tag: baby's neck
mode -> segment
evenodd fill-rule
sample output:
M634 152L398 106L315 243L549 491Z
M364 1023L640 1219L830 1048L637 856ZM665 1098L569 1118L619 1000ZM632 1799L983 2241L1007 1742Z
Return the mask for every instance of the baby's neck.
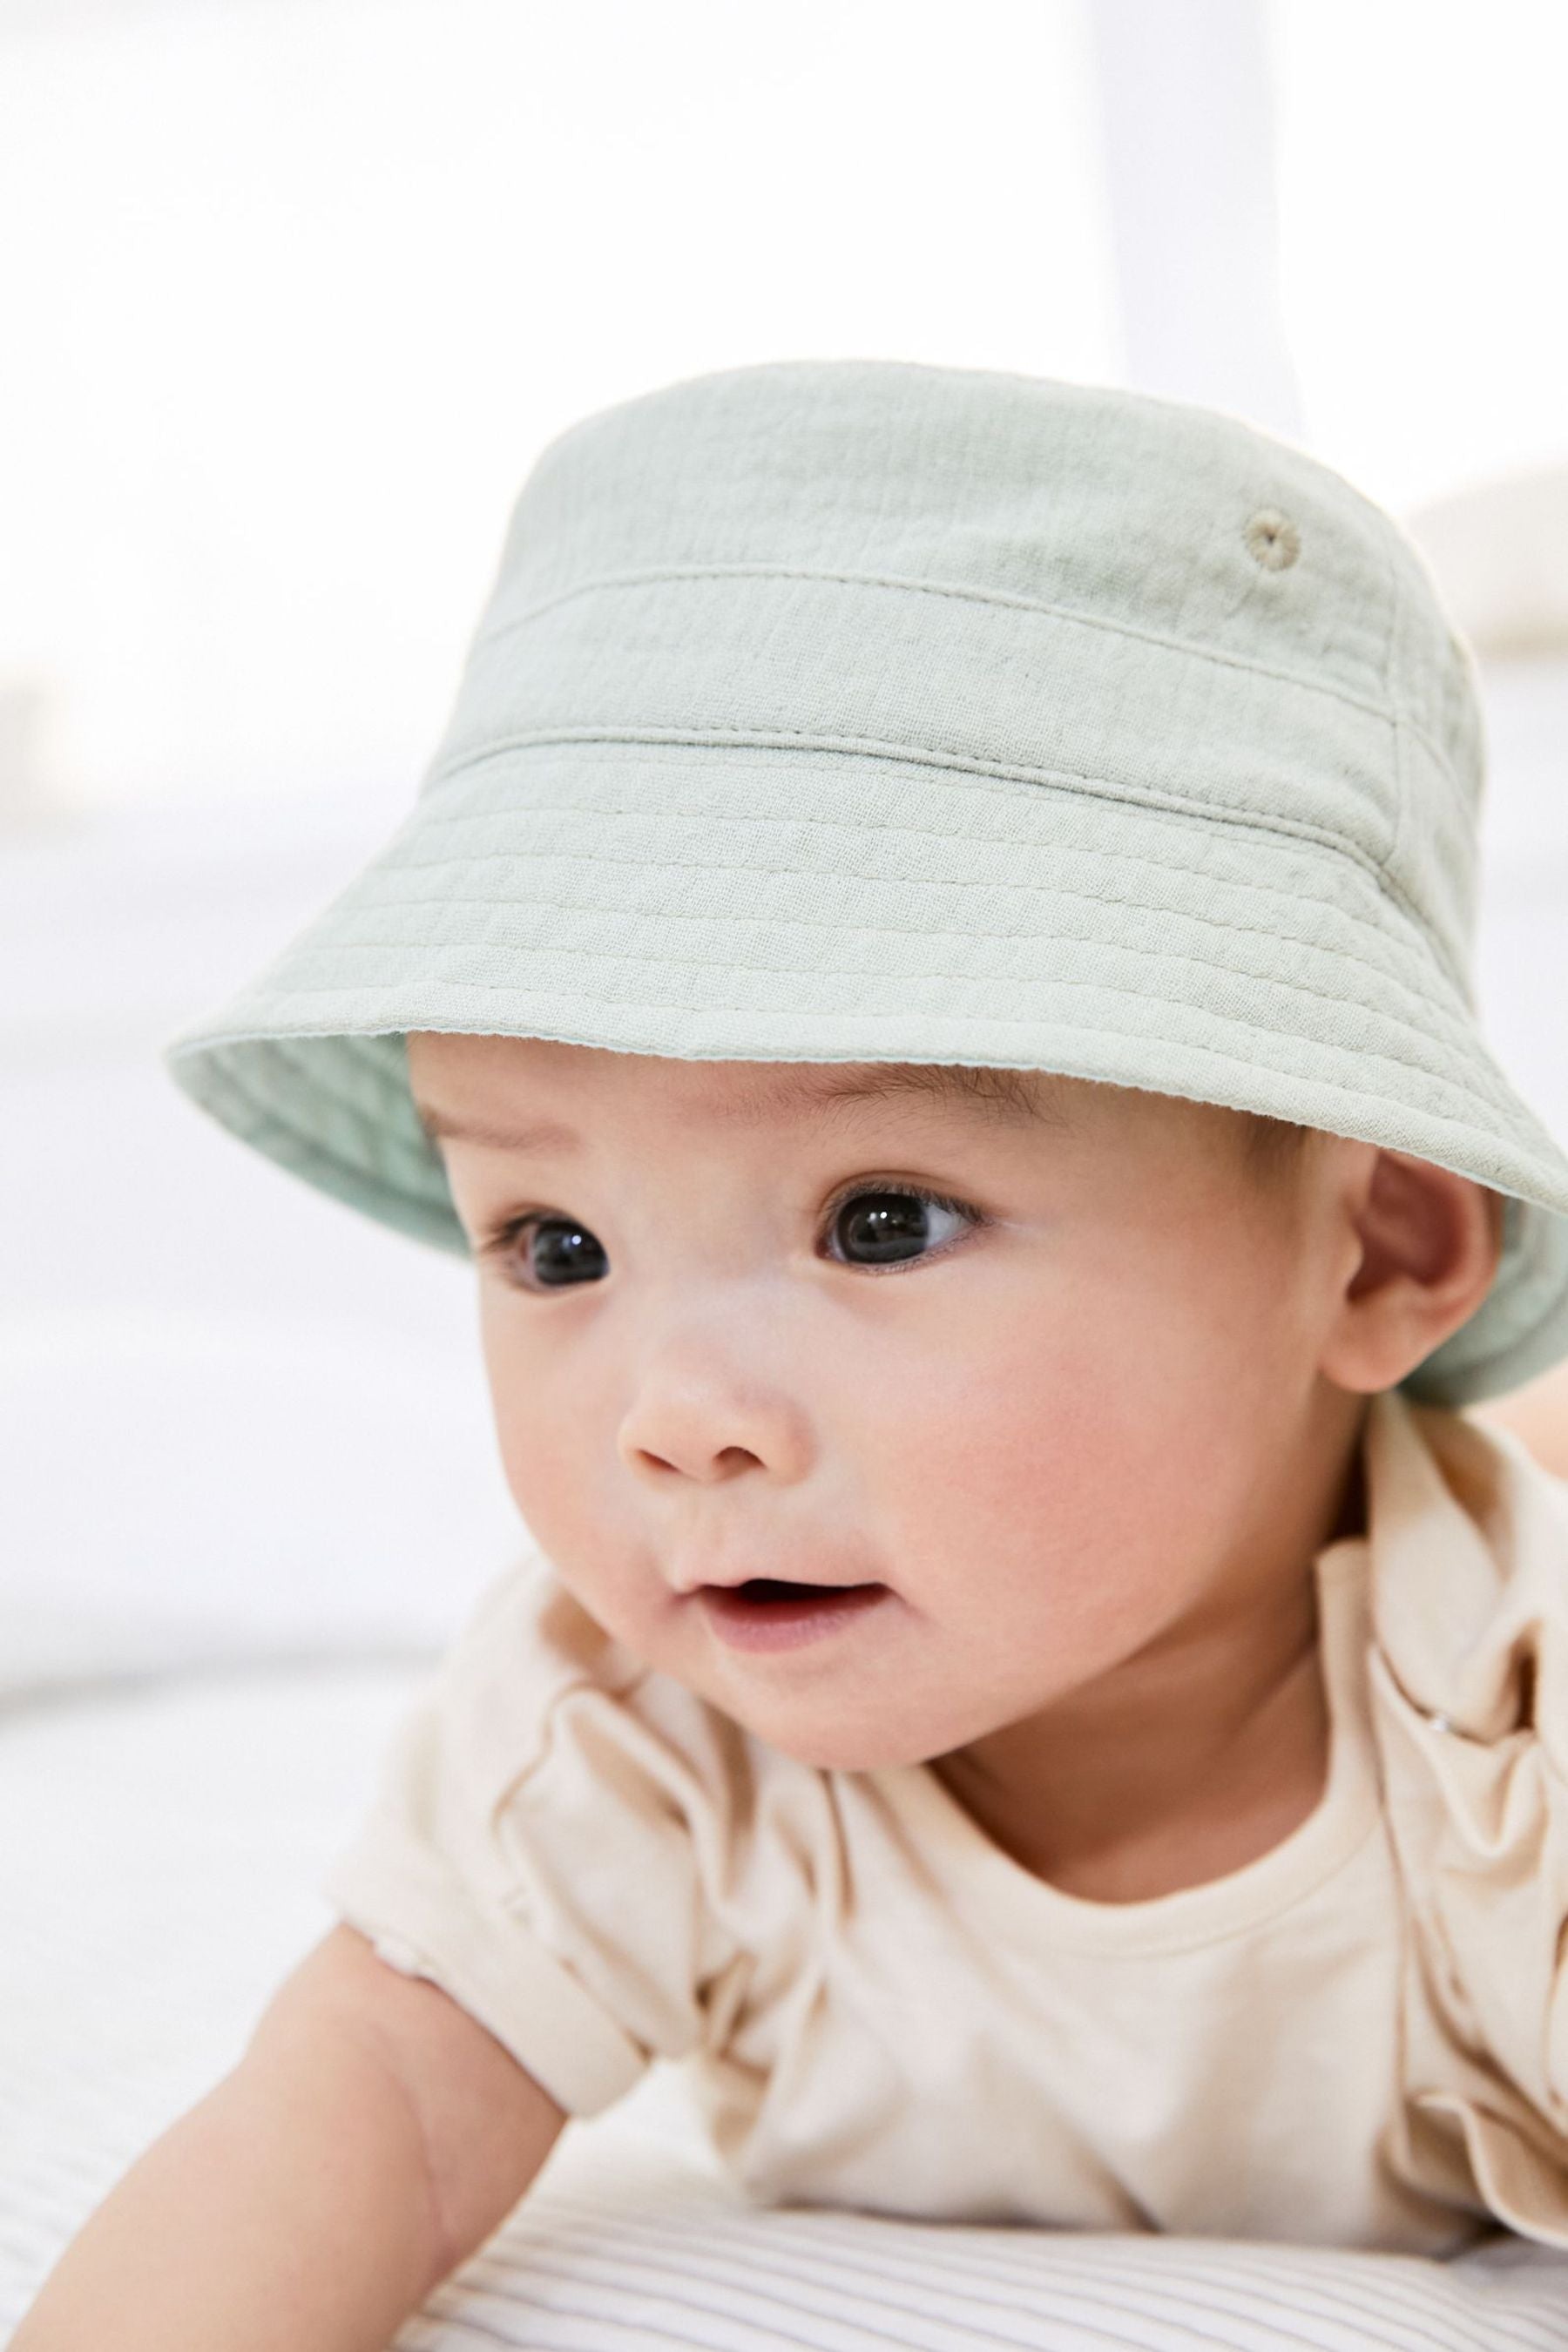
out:
M1313 1608L1310 1622L1245 1723L1226 1723L1222 1738L1190 1737L1177 1749L1112 1739L1113 1768L1071 1777L1039 1756L1007 1758L1005 1733L934 1760L931 1768L980 1827L1019 1864L1065 1892L1087 1900L1118 1904L1147 1900L1227 1874L1274 1848L1317 1809L1327 1785L1331 1724Z
M1247 1617L1153 1655L1135 1659L1042 1716L1010 1725L932 1761L930 1769L983 1830L1019 1864L1068 1894L1107 1903L1145 1901L1227 1874L1274 1849L1314 1811L1325 1794L1330 1762L1331 1718L1321 1659L1316 1577L1310 1559L1260 1597ZM1365 1494L1359 1446L1329 1524L1311 1546L1365 1532Z

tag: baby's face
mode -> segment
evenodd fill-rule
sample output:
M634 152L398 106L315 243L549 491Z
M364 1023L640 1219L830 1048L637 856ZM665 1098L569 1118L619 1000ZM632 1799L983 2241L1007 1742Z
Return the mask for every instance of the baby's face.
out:
M1300 1173L1260 1175L1247 1160L1245 1122L1226 1109L1086 1081L1002 1073L1000 1097L952 1084L817 1103L799 1092L900 1076L887 1066L670 1061L539 1040L418 1033L408 1038L411 1081L428 1124L488 1126L502 1139L440 1138L455 1202L478 1256L483 1344L505 1473L520 1511L563 1581L608 1632L773 1745L815 1764L853 1769L924 1761L1047 1707L1250 1580L1301 1575L1300 1555L1279 1557L1284 1488L1322 1418L1319 1356L1342 1241ZM732 1637L700 1588L753 1579L879 1587L811 1639L761 1647ZM736 1601L740 1630L783 1631L765 1601Z

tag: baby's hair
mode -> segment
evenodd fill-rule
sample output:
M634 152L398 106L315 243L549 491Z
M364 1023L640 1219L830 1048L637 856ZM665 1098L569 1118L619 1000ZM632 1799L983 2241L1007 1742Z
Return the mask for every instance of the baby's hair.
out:
M1059 1098L1060 1089L1049 1071L1001 1066L953 1064L903 1066L903 1076L915 1075L937 1097L956 1095L1010 1116L1063 1121L1064 1116Z
M1049 1070L1009 1066L955 1064L899 1066L889 1091L921 1087L939 1098L958 1096L994 1110L1005 1118L1033 1118L1070 1127L1070 1116L1059 1084ZM1232 1116L1242 1124L1244 1161L1250 1173L1262 1183L1283 1179L1296 1169L1313 1129L1309 1126L1260 1113L1237 1111Z
M1247 1165L1258 1177L1266 1180L1287 1173L1296 1163L1313 1129L1308 1126L1267 1115L1248 1112L1242 1114L1245 1124L1245 1150Z

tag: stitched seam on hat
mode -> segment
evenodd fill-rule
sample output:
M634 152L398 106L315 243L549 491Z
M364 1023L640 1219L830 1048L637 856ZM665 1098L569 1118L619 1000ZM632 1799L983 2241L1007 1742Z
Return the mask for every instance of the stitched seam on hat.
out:
M1310 840L1352 857L1396 897L1413 921L1426 929L1378 855L1328 827L1260 810L1226 808L1177 794L1122 785L1078 772L993 761L923 746L901 745L880 739L824 736L807 730L628 727L537 730L504 736L426 775L421 797L511 751L546 744L584 742L672 743L700 750L705 744L767 749L793 749L802 745L837 754L884 758L911 765L1058 787L1158 813L1194 816Z
M678 807L666 801L633 804L599 799L552 802L530 798L525 802L456 812L434 808L407 821L400 837L414 840L427 832L507 819L516 814L562 814L593 818L600 815L640 817L652 824L675 815L688 822L805 826L865 835L866 818L742 808ZM1325 830L1321 834L1286 819L1279 827L1244 815L1237 822L1345 856L1382 895L1383 877L1376 858ZM968 823L946 828L906 824L900 819L897 829L900 839L974 844L1011 850L1032 846L1025 836L1004 832L977 833ZM1089 843L1059 844L1047 842L1049 849L1124 864L1128 853ZM1184 814L1139 801L1132 805L1187 837L1191 829L1179 820ZM1228 880L1204 866L1193 866L1161 855L1161 869L1206 879ZM1259 882L1250 876L1227 887L1268 890L1278 896L1294 896L1282 885ZM955 789L971 789L975 797L1020 805L1018 796L961 785ZM1077 798L1076 787L1069 784L1061 788ZM618 764L605 772L619 773ZM1417 922L1424 939L1426 928Z
M664 969L749 971L763 976L795 975L794 967L750 963L731 956L658 958L601 947L575 948L554 941L549 953ZM1359 1061L1376 1061L1414 1075L1462 1099L1483 1100L1501 1114L1511 1114L1512 1107L1500 1094L1492 1094L1489 1079L1484 1092L1479 1083L1467 1093L1439 1070L1409 1057L1359 1045L1355 1050ZM1079 980L1051 973L1040 976L1037 985L1047 989L1077 988L1098 990L1147 1003L1148 992L1103 979ZM395 949L405 954L418 941L369 938L325 943L321 949L300 952L343 953L363 949ZM1258 1035L1295 1041L1314 1051L1325 1050L1325 1041L1300 1037L1298 1032L1247 1020L1243 1025ZM1301 982L1271 979L1265 983L1344 1009L1344 998ZM1203 971L1225 973L1226 969L1168 950L1125 948L1117 951L1198 965ZM287 993L298 998L344 993L342 979L319 984L289 981ZM441 984L493 993L517 993L517 980L496 982L444 979ZM984 973L933 971L927 969L918 975L898 976L972 985L993 977ZM636 997L600 997L588 1001L641 1005L647 1010L689 1010L679 1006L657 1005ZM1000 1015L988 1011L982 1017L1018 1026L1035 1026L1039 1017ZM862 971L812 973L814 979L856 981L868 977ZM725 1004L703 1006L703 1011L755 1012L755 1007ZM462 945L483 951L488 943L475 940ZM1006 975L1008 986L1019 985L1018 974ZM1422 1032L1411 1030L1410 1037L1426 1042ZM405 982L384 983L387 990L401 988ZM1391 1014L1384 1016L1394 1027L1403 1025ZM899 1018L901 1014L872 1014L872 1018ZM452 952L450 942L439 944L444 951ZM1202 1012L1210 1009L1189 1005L1188 1010Z
M1384 672L1384 694L1393 716L1395 796L1394 826L1385 863L1402 875L1405 869L1403 854L1409 820L1410 779L1405 736L1405 715L1394 677L1399 625L1403 617L1403 583L1394 564L1391 551L1385 550L1393 593ZM1447 762L1441 762L1443 774L1447 777Z
M602 802L531 802L524 812L529 815L561 815L591 821L603 816L637 818L655 825L673 816L696 825L721 824L819 828L864 835L864 823L822 815L758 814L751 811L676 808L663 803L656 809ZM1226 889L1265 894L1298 905L1301 886L1224 876L1205 866L1194 866L1163 856L1159 861L1161 873L1201 880ZM977 834L963 828L947 831L929 827L900 826L901 841L963 842L966 845L1026 851L1031 845L1005 835ZM477 863L512 854L504 847L499 851L479 849L430 859L403 858L387 850L376 864L377 871L407 871L452 864ZM426 832L503 821L517 812L502 809L434 815L409 839L418 839ZM1093 858L1114 867L1125 867L1129 854L1086 843L1049 844L1053 856ZM983 876L964 876L952 882L924 874L906 877L920 887L1043 888L1049 887L1016 881L992 882ZM770 865L759 870L776 875L798 874L803 881L818 879L790 865ZM679 858L675 863L704 871L731 871L726 865ZM596 849L581 854L591 863L648 863L609 856ZM838 866L835 876L852 871L858 879L879 879L875 873ZM1356 871L1382 897L1378 879L1356 863ZM1347 919L1359 923L1367 919L1359 913L1341 908ZM666 862L668 845L661 845L658 863ZM537 854L571 856L578 853L547 851Z
M314 949L301 950L302 954L331 954L354 951L367 948L404 950L421 943L406 940L395 940L339 933ZM1296 989L1322 1002L1343 1004L1344 999L1331 992L1314 989L1308 983L1283 980L1275 975L1246 974L1249 978L1260 979L1266 985ZM786 971L794 968L784 966L738 966L729 957L701 958L680 957L673 960L683 965L689 963L700 968L718 968L728 964L736 969ZM531 908L578 914L601 915L607 911L602 908L543 899L531 899L525 903ZM501 944L493 940L475 940L459 941L448 940L434 943L441 952L466 951L486 951ZM509 906L518 902L484 900L458 900L444 898L395 901L397 906L441 905L446 906ZM942 933L927 931L918 927L896 927L881 925L859 925L856 928L893 936L921 937L941 937ZM1112 942L1116 952L1164 955L1170 960L1199 962L1198 957L1181 957L1178 951L1140 948L1127 942ZM1474 1092L1501 1112L1512 1109L1505 1094L1493 1088L1489 1081L1483 1089L1479 1075ZM1348 959L1383 982L1399 990L1402 994L1411 994L1394 976L1380 967L1367 963L1363 958ZM919 974L899 976L922 980L929 979L957 982L983 981L989 976L981 972L959 973L923 971ZM1405 1061L1405 1067L1417 1068L1439 1085L1451 1085L1445 1073L1448 1056L1445 1055L1445 1066L1438 1066ZM1377 1014L1394 1025L1408 1027L1411 1034L1426 1038L1426 1033L1406 1015L1391 1013ZM814 924L805 918L781 919L797 927L826 931L837 929L839 926L830 923ZM679 919L714 921L748 919L721 915L703 915L693 912L685 913ZM985 939L1007 943L1016 937L1027 938L1028 934L980 934ZM1457 1025L1446 1034L1449 1044L1463 1044L1466 1034ZM599 949L566 948L563 952L595 955L601 952ZM1039 986L1057 985L1057 975L1039 975ZM1079 945L1097 946L1106 943L1071 934ZM832 975L847 979L867 977L863 970L855 972ZM296 992L302 993L321 992L315 984L306 984ZM626 951L607 950L601 951L614 959ZM1063 984L1076 986L1095 984L1069 980ZM1321 952L1336 956L1342 951L1329 947ZM1418 1008L1430 1017L1431 1006L1426 1003ZM1269 936L1247 927L1251 936ZM1209 965L1204 969L1224 971L1228 967ZM1010 985L1020 976L1009 974L1005 976Z
M664 803L656 810L599 801L555 803L529 801L526 814L594 817L601 814L638 817L648 821L675 814L689 822L706 823L715 813L705 809L676 809ZM1384 878L1374 861L1353 857L1353 862L1416 930L1422 945L1432 950L1467 1010L1472 1007L1472 992L1464 976L1436 947L1425 925L1391 886L1384 893ZM784 816L734 809L724 812L719 822L732 824L813 826L858 834L865 830L862 820L797 814ZM1162 871L1186 875L1225 887L1267 892L1295 903L1297 893L1282 885L1215 876L1209 867L1193 866L1162 856ZM1006 835L976 835L968 827L947 828L900 826L902 838L973 842L1007 848L1022 845ZM512 813L506 809L459 813L431 812L419 830L449 829L506 817ZM471 862L459 856L442 859L390 859L382 871L405 871ZM1096 857L1111 864L1124 863L1121 854L1087 844L1068 845L1068 855ZM977 877L945 884L938 877L916 877L921 887L935 880L938 887L976 887ZM677 861L683 871L724 871L725 867L685 858ZM1358 968L1387 977L1386 970L1346 950L1334 951L1349 953ZM616 859L596 851L587 854L588 863L640 864L647 861ZM1229 929L1251 931L1258 927L1229 925L1224 918L1199 917ZM1361 914L1342 909L1345 920L1373 929ZM1037 887L1018 882L994 885L979 881L977 887ZM1342 849L1338 838L1329 835L1327 845L1336 855ZM1101 893L1068 891L1062 895L1095 898ZM765 870L780 875L795 872L793 867L771 866ZM1156 821L1169 820L1169 812L1152 810ZM1014 934L977 934L1004 940ZM573 856L571 851L551 851L550 856ZM1165 908L1186 916L1189 908ZM1132 904L1123 900L1105 900L1109 903ZM1272 929L1260 935L1279 936Z
M1297 835L1343 850L1382 878L1383 859L1331 827L1257 807L1228 807L1157 788L1135 786L1062 767L1005 761L939 746L900 743L890 739L831 735L779 726L766 730L721 726L667 728L636 723L614 727L590 725L521 730L499 737L429 772L423 789L430 793L513 751L549 744L646 742L702 749L709 745L790 750L804 746L848 756L868 756L989 778L1053 785L1155 811L1170 811Z
M888 743L873 739L829 738L782 729L763 733L720 729L668 730L540 730L504 738L449 766L426 775L419 800L511 751L557 743L586 742L673 743L699 750L710 741L741 748L793 749L798 744L847 756L872 756L952 773L969 772L994 780L1015 780L1115 801L1153 815L1189 816L1310 841L1352 859L1373 878L1432 946L1435 955L1468 1002L1469 991L1466 978L1384 858L1327 827L1270 813L1227 809L1171 794L1133 789L1069 771L1027 767ZM406 823L412 825L421 812L418 803Z
M426 779L427 794L457 782L510 751L560 743L652 743L698 751L727 747L794 750L802 742L844 757L871 756L963 778L952 790L967 790L975 797L1021 806L1023 797L999 789L1009 780L1061 791L1074 797L1111 799L1161 821L1194 815L1308 842L1350 856L1380 887L1384 878L1380 858L1341 834L1289 816L1218 808L1208 803L1108 783L1079 772L1045 770L902 747L873 739L827 738L780 730L774 737L749 730L709 730L715 745L691 730L543 730L505 738ZM818 824L857 833L864 831L864 819L771 814L762 818L749 811L704 809L686 814L731 821ZM454 816L420 800L403 823L407 833L471 820L476 812ZM907 826L900 817L900 835L937 840L973 839L967 824L947 828ZM521 807L575 807L593 814L602 803L547 803L529 799ZM998 833L984 837L1005 846L1014 845L1015 836ZM632 813L658 815L665 803ZM605 773L621 772L619 762L608 765Z
M1133 913L1172 915L1230 935L1279 940L1346 963L1396 989L1414 1009L1417 1022L1431 1023L1432 1002L1388 965L1376 962L1350 947L1171 904L1156 905L1098 891L1016 882L989 883L969 878L942 880L922 876L913 887L949 889L962 895L976 888L1022 889L1069 904L1082 903L1123 908ZM471 896L384 894L372 902L376 907L514 906L592 916L623 913L627 920L639 919L642 908L608 909L600 902L552 899L531 892L523 898L507 898ZM983 930L973 925L887 924L855 917L855 931L898 937L971 939L1000 945L1029 940L1036 932ZM846 927L838 919L816 920L805 914L739 914L682 907L673 919L778 924L835 933ZM552 851L539 854L570 859L591 867L608 864L646 872L647 859L612 857L596 849L591 852ZM401 861L379 870L384 874L426 871L472 863L459 857ZM674 861L680 872L727 873L733 870L722 863L683 858ZM368 944L333 929L331 945ZM1346 925L1359 925L1361 918L1342 912ZM1466 1034L1457 1023L1454 1034Z
M1411 784L1405 729L1396 711L1394 727L1394 774L1396 799L1394 835L1388 854L1388 866L1401 875L1405 871L1402 853L1409 820L1409 802Z
M737 564L658 567L595 576L561 592L477 635L474 646L495 643L560 605L601 590L688 579L753 577L828 581L920 593L1032 612L1289 684L1345 704L1387 722L1389 710L1348 689L1288 668L1040 599L956 583L926 581L906 576L811 567Z
M1472 835L1474 820L1469 802L1450 758L1404 700L1397 681L1407 674L1402 655L1410 612L1408 574L1395 560L1394 547L1384 544L1384 553L1392 589L1388 639L1384 673L1384 688L1392 719L1394 761L1395 803L1394 832L1387 856L1388 866L1404 874L1406 845L1415 816L1410 752L1412 740L1419 742L1427 751L1451 799L1453 811L1468 838ZM1449 965L1468 1005L1474 1001L1473 984L1458 965Z

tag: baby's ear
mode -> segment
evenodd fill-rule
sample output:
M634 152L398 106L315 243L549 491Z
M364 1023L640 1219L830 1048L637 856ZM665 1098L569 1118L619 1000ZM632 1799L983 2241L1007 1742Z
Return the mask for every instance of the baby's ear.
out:
M1495 1276L1502 1247L1502 1196L1469 1179L1423 1159L1379 1148L1361 1166L1345 1207L1357 1248L1321 1369L1347 1390L1369 1393L1396 1385L1479 1307Z

